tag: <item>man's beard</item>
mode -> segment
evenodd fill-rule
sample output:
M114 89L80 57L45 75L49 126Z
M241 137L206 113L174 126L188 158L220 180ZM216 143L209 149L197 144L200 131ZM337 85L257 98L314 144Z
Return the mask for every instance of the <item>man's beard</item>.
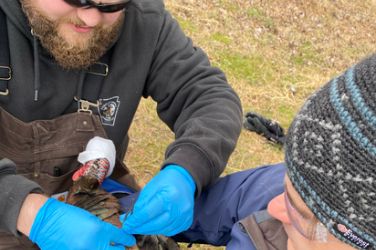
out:
M81 26L85 25L80 19L76 18L73 21L71 18L67 18L56 21L52 21L42 13L33 5L32 0L24 0L21 1L23 9L28 19L34 35L38 37L43 47L48 50L55 59L59 65L66 69L86 69L91 65L97 62L102 55L108 50L110 46L114 43L118 36L124 20L124 14L121 15L115 23L108 27L98 26L93 29L89 38L83 41L79 41L74 44L70 44L63 36L59 35L58 28L60 24L65 23Z

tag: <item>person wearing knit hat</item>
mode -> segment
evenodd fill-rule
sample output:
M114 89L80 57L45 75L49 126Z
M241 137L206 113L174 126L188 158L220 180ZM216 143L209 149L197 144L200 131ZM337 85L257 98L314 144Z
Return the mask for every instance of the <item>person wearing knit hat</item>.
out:
M376 249L376 243L376 77L375 73L376 65L376 56L373 56L350 68L340 76L335 78L325 85L308 99L290 126L285 145L285 163L288 169L285 181L285 192L270 202L269 206L269 213L281 221L288 236L292 249Z

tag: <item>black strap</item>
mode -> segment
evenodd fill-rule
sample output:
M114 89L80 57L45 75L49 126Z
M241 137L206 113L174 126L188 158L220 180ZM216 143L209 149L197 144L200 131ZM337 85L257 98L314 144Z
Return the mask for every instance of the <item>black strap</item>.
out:
M247 129L263 136L267 139L278 144L283 145L285 141L285 136L283 128L279 123L273 120L266 118L261 115L254 112L248 112L245 116L245 120L243 124L246 129Z
M8 93L8 83L11 78L10 56L9 49L8 33L7 28L6 18L5 14L1 8L0 9L0 95L7 95Z

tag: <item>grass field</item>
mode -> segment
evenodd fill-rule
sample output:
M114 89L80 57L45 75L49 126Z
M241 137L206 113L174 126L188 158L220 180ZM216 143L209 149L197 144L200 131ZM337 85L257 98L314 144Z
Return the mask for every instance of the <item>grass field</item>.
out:
M196 45L204 49L208 54L212 64L224 70L230 83L240 96L244 112L254 111L279 121L286 130L305 99L316 89L360 59L374 52L376 37L374 33L376 29L376 0L353 1L347 0L322 0L318 1L284 0L164 0L167 7ZM142 184L146 183L158 169L163 159L165 147L173 140L173 135L164 124L158 120L155 110L156 106L150 99L142 101L130 132L131 139L126 161L127 165L134 171ZM225 174L236 171L283 160L283 152L281 148L271 144L261 137L247 131L243 130L236 149L229 161ZM202 245L191 249L222 249Z

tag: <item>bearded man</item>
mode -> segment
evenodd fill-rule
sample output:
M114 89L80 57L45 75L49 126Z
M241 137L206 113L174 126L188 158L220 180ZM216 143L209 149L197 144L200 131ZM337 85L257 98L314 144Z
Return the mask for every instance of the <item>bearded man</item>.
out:
M235 145L241 128L241 109L239 99L227 82L223 72L211 66L207 57L203 51L193 46L191 40L184 35L178 24L165 9L162 0L0 0L0 38L0 155L3 159L0 163L0 249L78 249L120 249L136 244L132 234L153 234L174 235L188 228L192 224L194 199L200 196L203 189L215 181L222 172ZM158 115L176 135L176 139L168 147L159 172L142 190L134 207L134 211L127 219L127 230L122 230L101 221L84 210L69 205L61 201L72 183L71 177L78 167L77 157L91 137L99 136L111 139L116 147L118 164L114 164L114 178L121 182L127 181L127 173L120 165L126 151L128 139L127 133L141 97L150 97L156 101Z

